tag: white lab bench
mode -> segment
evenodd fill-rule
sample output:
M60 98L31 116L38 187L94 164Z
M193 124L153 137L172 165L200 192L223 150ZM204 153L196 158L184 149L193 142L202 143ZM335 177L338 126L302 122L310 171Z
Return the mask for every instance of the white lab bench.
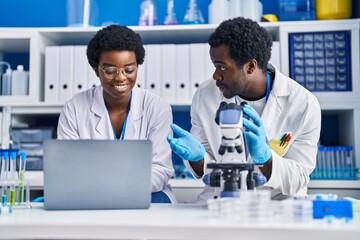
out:
M329 240L342 239L359 239L360 231L360 216L356 216L352 223L344 225L332 225L320 223L279 223L275 222L257 223L243 223L211 218L205 205L181 204L152 204L149 210L112 210L70 211L48 211L43 209L42 204L36 203L32 209L15 209L13 213L8 215L0 215L0 239L180 239L208 239L269 239L286 240L323 239Z

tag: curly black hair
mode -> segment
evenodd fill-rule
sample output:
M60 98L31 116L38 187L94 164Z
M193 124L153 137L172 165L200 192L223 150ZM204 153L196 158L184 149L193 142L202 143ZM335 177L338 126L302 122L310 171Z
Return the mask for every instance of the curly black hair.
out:
M86 54L87 54L88 61L92 68L96 69L98 66L101 54L104 51L119 50L123 50L134 51L136 55L136 60L138 65L140 65L144 62L145 52L140 35L136 33L128 27L119 25L110 25L98 31L93 38L89 41Z
M225 45L229 46L230 56L237 64L240 67L252 59L254 59L258 62L259 68L265 71L271 55L272 38L268 32L256 22L250 19L246 19L241 17L223 21L210 36L208 42L211 47L217 47L221 45Z

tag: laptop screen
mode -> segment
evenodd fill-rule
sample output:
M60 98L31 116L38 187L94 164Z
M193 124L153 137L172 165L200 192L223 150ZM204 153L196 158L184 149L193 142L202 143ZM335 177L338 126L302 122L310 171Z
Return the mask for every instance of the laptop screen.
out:
M61 210L72 209L124 209L149 208L151 200L151 179L152 145L150 140L127 140L123 141L107 140L55 140L53 139L44 141L44 205L45 209Z

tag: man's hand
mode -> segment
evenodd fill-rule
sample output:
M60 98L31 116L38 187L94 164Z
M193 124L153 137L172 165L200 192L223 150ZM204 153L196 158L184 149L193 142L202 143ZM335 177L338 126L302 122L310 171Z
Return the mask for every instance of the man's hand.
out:
M198 162L204 158L206 152L205 149L201 143L192 135L175 124L171 124L170 128L171 127L174 133L178 135L178 138L173 138L169 136L168 135L167 140L169 143L171 148L180 158L194 162Z
M272 155L269 147L266 141L266 133L261 119L257 112L249 105L245 104L243 107L243 111L246 116L243 117L243 124L245 127L245 133L244 131L246 141L250 154L255 164L263 164L270 159ZM247 119L246 117L247 116L251 119Z

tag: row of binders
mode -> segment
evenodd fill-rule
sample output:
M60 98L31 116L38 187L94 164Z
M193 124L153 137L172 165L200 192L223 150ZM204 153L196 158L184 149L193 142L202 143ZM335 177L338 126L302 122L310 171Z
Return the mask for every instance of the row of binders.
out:
M189 103L193 94L200 83L212 77L213 72L215 69L209 57L209 45L204 43L197 43L195 44L159 44L145 45L145 60L143 64L139 65L137 79L137 83L141 88L145 88L171 102L178 102ZM45 63L45 101L49 103L63 103L70 99L74 94L100 84L100 81L87 61L86 52L86 46L50 46L46 48Z
M144 45L145 49L145 60L143 64L138 67L137 84L142 88L147 89L171 103L184 104L189 104L195 91L201 83L211 78L215 69L211 61L209 53L209 45L206 43L195 43L191 44L154 44ZM74 94L100 84L100 81L91 67L88 63L86 55L86 46L47 46L45 56L45 102L52 103L63 103L70 99ZM276 67L280 66L279 56L280 50L279 42L273 42L272 56L270 60Z

